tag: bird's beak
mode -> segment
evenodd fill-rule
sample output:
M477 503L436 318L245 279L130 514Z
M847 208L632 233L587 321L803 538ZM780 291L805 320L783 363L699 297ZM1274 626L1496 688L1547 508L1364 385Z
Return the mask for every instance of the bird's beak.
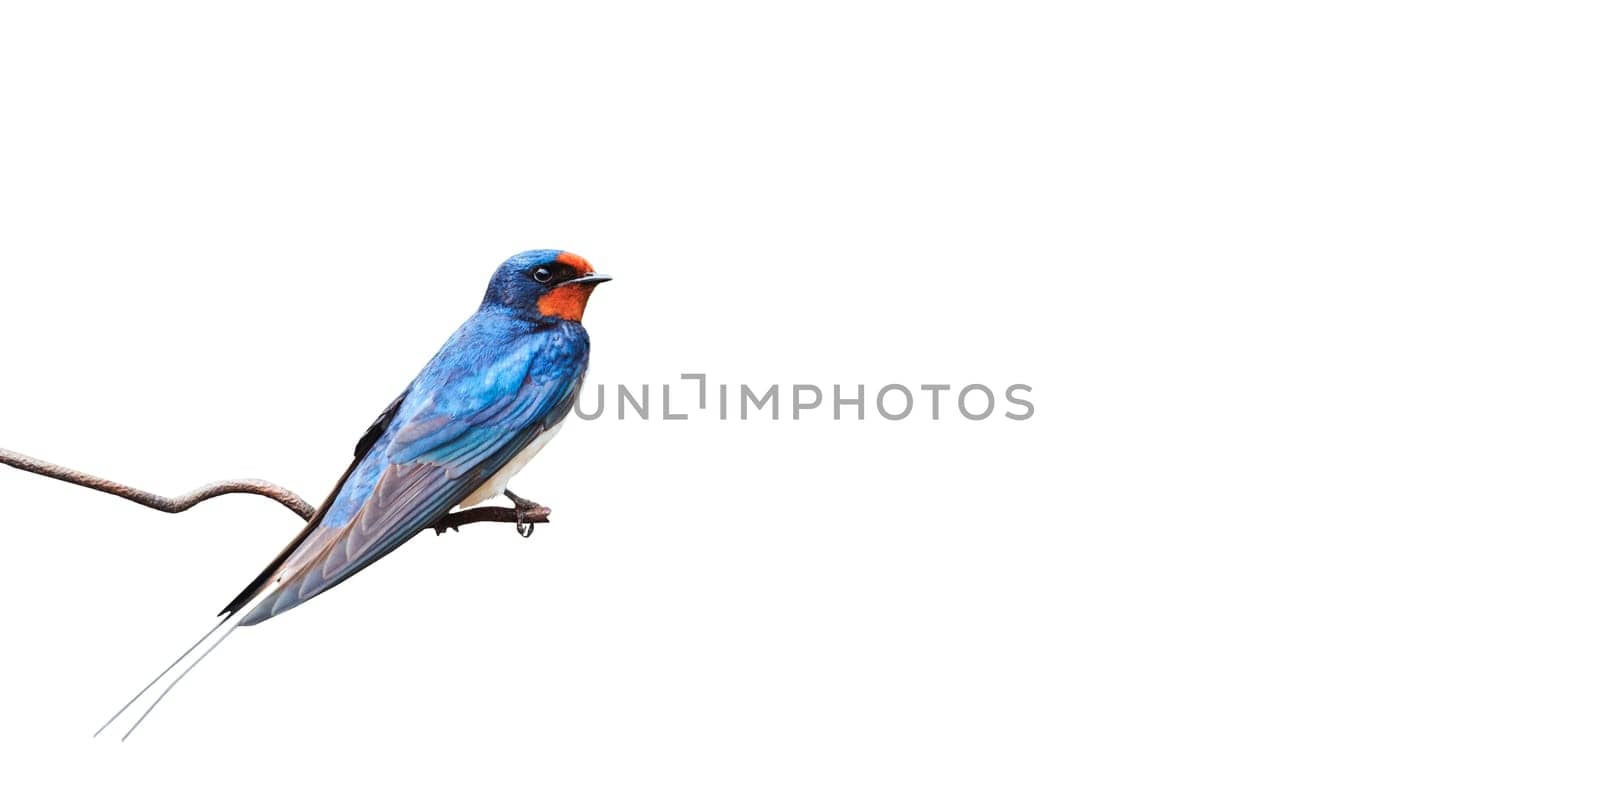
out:
M590 274L582 277L569 280L564 283L569 285L586 284L597 284L609 281L613 278L602 274Z

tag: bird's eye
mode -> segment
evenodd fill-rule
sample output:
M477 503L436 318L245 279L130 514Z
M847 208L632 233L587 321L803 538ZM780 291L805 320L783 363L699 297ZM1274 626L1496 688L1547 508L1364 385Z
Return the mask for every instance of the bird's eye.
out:
M549 283L552 279L554 274L549 268L541 267L533 271L532 278L539 283Z

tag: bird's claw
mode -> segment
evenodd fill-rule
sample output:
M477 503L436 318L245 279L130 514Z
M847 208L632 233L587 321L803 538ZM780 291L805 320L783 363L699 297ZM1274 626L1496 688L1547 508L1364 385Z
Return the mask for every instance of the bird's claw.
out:
M518 496L506 489L504 493L507 498L512 501L516 511L516 531L522 538L530 538L534 531L534 518L546 510L537 503Z

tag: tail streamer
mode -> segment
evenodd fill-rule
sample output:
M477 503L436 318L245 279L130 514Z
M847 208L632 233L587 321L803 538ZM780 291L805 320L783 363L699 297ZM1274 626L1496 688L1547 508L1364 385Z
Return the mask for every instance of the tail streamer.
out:
M139 691L95 732L94 736L98 737L125 715L133 715L130 709L140 702L160 684L165 683L121 736L123 742L133 733L180 681L224 641L238 626L252 604L243 609L230 613L220 621Z

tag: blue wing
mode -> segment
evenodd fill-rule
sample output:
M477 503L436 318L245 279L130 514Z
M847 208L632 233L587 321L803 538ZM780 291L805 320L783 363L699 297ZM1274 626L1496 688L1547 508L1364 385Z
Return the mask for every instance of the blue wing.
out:
M225 612L238 610L263 591L272 591L240 621L252 625L295 607L343 581L427 527L471 493L570 410L587 364L588 340L581 328L571 324L536 330L516 327L512 319L476 316L460 329L357 446L357 459L330 498L301 535Z

